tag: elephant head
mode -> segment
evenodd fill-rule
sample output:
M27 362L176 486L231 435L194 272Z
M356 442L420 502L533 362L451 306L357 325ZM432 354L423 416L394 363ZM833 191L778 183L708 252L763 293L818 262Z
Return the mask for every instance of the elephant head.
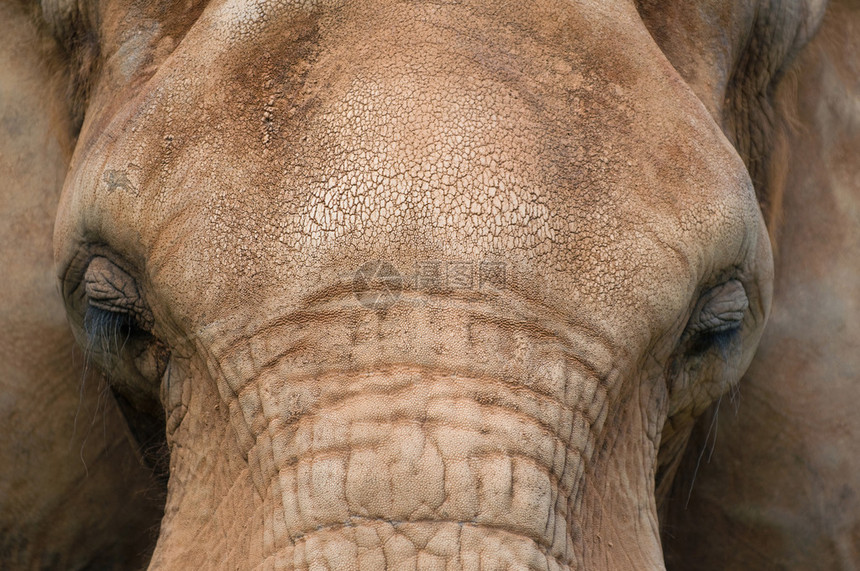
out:
M164 433L169 459L158 446L144 451L167 478L167 501L151 568L429 568L642 569L663 567L657 512L697 416L736 384L752 358L769 311L772 282L771 247L757 192L769 113L760 91L814 30L821 8L799 3L789 11L762 1L721 8L702 1L699 12L726 25L695 28L712 57L692 58L677 37L661 33L663 12L645 2L340 2L70 0L43 3L39 17L65 50L70 120L80 125L55 224L55 257L66 307L79 340L106 372L131 428L143 439Z

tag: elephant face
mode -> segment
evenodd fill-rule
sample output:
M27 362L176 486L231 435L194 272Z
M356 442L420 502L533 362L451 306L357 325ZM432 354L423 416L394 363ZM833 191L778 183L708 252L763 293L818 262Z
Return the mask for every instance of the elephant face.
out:
M134 431L149 436L166 428L168 497L152 568L339 568L420 565L636 569L662 567L656 508L697 415L736 383L751 359L768 312L772 274L770 245L747 167L714 118L720 111L682 78L652 38L635 5L625 3L343 2L268 3L233 0L201 6L117 1L46 8L45 18L60 37L75 38L71 81L85 115L56 221L55 250L66 305L80 340L107 371ZM157 447L149 453L155 465L166 461Z

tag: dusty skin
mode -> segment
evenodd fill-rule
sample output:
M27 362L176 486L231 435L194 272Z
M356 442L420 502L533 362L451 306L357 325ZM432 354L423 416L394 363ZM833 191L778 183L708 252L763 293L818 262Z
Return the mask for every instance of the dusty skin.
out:
M23 568L276 569L850 569L860 565L860 470L855 470L860 431L852 405L860 399L858 335L858 7L851 2L569 2L219 1L54 0L35 3L5 0L0 13L13 32L0 38L0 152L4 266L0 358L5 368L0 475L0 567Z

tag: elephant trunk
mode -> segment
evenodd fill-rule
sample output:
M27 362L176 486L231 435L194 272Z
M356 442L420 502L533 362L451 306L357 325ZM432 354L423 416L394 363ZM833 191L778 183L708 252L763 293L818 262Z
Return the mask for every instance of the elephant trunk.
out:
M474 321L469 328L448 328L444 346L428 352L420 341L434 329L415 327L382 343L376 333L365 349L351 339L350 367L325 367L329 354L338 351L337 332L329 331L329 345L298 343L272 359L242 358L263 352L261 338L219 359L217 392L192 389L185 399L185 416L173 436L170 498L153 568L206 561L205 568L254 565L277 568L379 569L418 562L419 567L567 569L585 566L593 558L609 559L612 548L625 555L615 569L661 566L647 463L637 455L629 465L612 466L604 459L619 448L618 421L606 422L608 414L626 415L629 408L613 409L610 394L619 383L591 374L561 344L533 328L485 327ZM224 439L212 438L207 451L199 454L201 434L220 414ZM196 529L197 544L187 539L187 528ZM476 342L497 350L474 352ZM502 346L509 341L520 347L519 353ZM471 343L457 334L472 335Z

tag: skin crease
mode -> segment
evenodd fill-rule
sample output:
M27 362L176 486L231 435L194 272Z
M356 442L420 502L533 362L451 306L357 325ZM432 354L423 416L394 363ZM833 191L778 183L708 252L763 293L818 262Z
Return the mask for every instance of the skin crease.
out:
M126 433L125 423L99 375L83 372L84 355L76 348L55 283L50 234L68 159L61 123L42 107L52 96L59 100L61 94L51 91L51 73L32 46L43 46L24 9L2 3L0 18L8 28L0 49L0 244L0 264L3 268L0 308L0 362L3 372L0 382L0 503L0 567L7 569L77 569L89 565L108 569L115 561L127 566L144 566L161 507L149 495L157 488Z
M500 3L219 3L165 7L152 2L47 6L43 17L61 39L68 34L64 13L98 27L98 47L82 43L100 63L71 70L86 112L56 218L55 255L71 319L84 343L82 282L92 256L108 259L133 280L152 316L152 334L170 353L163 377L148 380L115 375L114 386L150 392L165 405L171 468L167 506L151 568L381 568L387 566L625 569L662 568L654 479L659 467L668 484L696 416L736 382L753 356L768 311L772 276L770 245L744 160L762 141L743 138L744 120L724 120L718 99L704 93L720 82L694 81L656 32L643 7L621 2L539 3L520 8ZM408 277L422 260L505 263L505 286L428 291L413 282L391 308L372 310L357 303L351 287L356 268L376 258L389 261ZM729 347L694 355L686 341L702 295L734 278L749 299L741 331ZM751 35L745 3L727 18L742 30L724 43L730 48ZM774 45L775 69L794 43ZM791 26L783 22L772 36L795 38ZM707 64L743 61L730 51Z

